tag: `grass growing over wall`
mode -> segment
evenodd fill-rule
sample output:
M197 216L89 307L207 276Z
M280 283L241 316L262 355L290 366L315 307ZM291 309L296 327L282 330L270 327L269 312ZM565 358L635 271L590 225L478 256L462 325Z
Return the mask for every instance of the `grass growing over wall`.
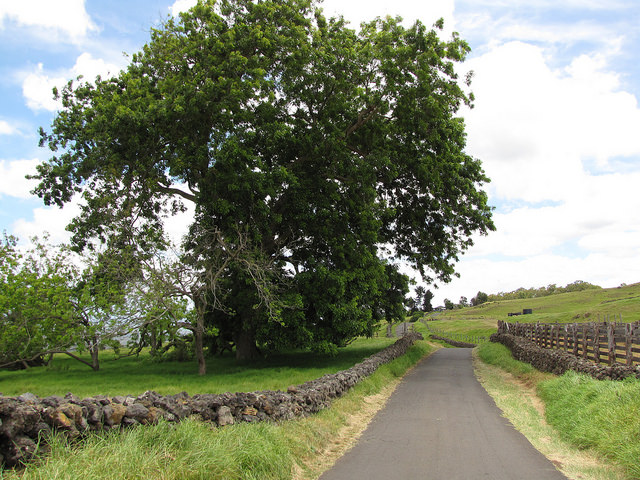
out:
M319 377L327 373L333 373L350 367L394 342L395 338L358 339L334 356L297 351L275 355L246 365L238 365L232 355L207 359L207 376L198 376L195 361L179 362L175 361L155 362L146 352L139 357L129 357L115 360L111 351L102 352L101 370L95 372L78 362L64 355L56 356L49 367L37 367L20 371L0 371L0 392L6 396L14 396L29 392L40 396L65 395L68 391L81 398L101 394L112 396L119 395L138 395L148 390L153 390L163 395L174 394L184 391L190 394L255 391L260 390L281 390Z
M422 341L416 343L407 354L383 366L341 398L335 401L332 407L308 418L280 423L241 424L222 428L213 428L209 425L191 419L176 425L163 423L156 426L131 429L120 433L94 434L78 446L69 446L61 438L53 443L51 454L43 459L40 465L30 465L21 473L9 471L0 472L0 478L10 480L20 478L24 480L41 479L152 479L171 480L175 479L278 480L291 479L294 471L298 472L297 479L315 478L320 472L311 467L337 434L362 407L365 397L377 394L387 385L395 381L425 355L434 349Z
M591 448L616 463L624 467L630 478L640 479L640 380L628 379L623 381L597 380L571 371L560 377L538 384L538 392L545 403L547 420L559 431L564 438L581 448Z

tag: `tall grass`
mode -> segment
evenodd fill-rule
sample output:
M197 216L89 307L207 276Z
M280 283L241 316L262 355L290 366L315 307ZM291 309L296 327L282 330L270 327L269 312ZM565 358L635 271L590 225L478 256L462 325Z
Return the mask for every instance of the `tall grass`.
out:
M28 466L23 472L0 471L0 478L10 480L21 478L25 480L40 479L152 479L171 480L175 479L276 480L290 479L295 466L304 478L316 477L319 472L312 467L314 460L331 442L339 430L349 423L349 418L361 409L365 397L376 393L402 375L414 364L433 349L424 342L417 342L406 355L380 367L374 374L365 379L344 396L333 403L332 407L308 418L280 423L240 424L218 429L192 419L176 424L162 423L158 425L98 435L93 434L80 444L70 446L60 436L53 442L50 454L42 459L40 463Z
M546 373L540 372L529 364L514 359L508 349L503 344L487 343L479 346L477 350L478 357L485 363L497 366L510 373L526 384L532 387L544 404L545 419L554 429L556 435L581 450L589 450L606 459L614 465L622 468L629 479L640 479L640 380L630 378L622 381L597 380L587 376L570 371L559 377Z
M629 478L640 479L640 380L630 378L623 381L596 380L590 377L573 372L569 372L561 377L545 381L538 385L538 391L546 406L546 416L549 423L556 427L563 437L581 448L592 448L616 463L623 466L629 474Z

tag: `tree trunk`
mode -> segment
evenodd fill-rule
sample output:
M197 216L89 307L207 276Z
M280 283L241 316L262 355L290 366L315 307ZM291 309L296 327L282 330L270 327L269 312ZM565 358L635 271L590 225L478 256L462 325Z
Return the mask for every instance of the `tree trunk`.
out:
M203 350L204 323L202 315L198 315L197 326L194 333L195 337L195 353L198 364L198 375L206 375L206 363Z
M242 329L235 335L236 355L236 360L239 362L251 361L260 357L260 353L256 345L255 336L255 331L252 329L248 330Z
M92 369L95 371L99 371L99 357L98 359L99 350L97 346L93 348L92 348L91 352L92 362Z
M94 338L93 344L89 346L90 353L91 355L91 368L95 371L99 371L99 346L98 339Z

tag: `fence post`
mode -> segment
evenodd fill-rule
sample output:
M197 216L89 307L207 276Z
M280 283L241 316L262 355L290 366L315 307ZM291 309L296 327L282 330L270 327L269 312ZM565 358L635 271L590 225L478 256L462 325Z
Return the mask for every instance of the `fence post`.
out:
M616 353L615 349L616 345L615 338L615 327L612 322L608 322L607 325L608 350L608 358L610 366L616 363Z
M634 328L633 324L625 324L625 334L626 366L633 366L633 350L632 352L633 345L633 341L632 343L633 338Z
M593 327L593 356L596 363L600 363L600 324L596 323Z
M576 325L575 323L571 325L572 331L572 341L573 355L578 356L578 348L577 327L577 323Z
M544 328L544 335L545 339L544 344L544 348L550 348L551 346L551 332L550 325L545 325Z
M587 335L588 337L587 326L584 324L582 324L582 337L583 335L582 342L582 346L583 348L582 355L584 359L587 359L588 353L588 342Z
M536 343L539 347L540 345L542 336L540 331L541 329L540 322L537 322L536 325L535 333L536 337Z

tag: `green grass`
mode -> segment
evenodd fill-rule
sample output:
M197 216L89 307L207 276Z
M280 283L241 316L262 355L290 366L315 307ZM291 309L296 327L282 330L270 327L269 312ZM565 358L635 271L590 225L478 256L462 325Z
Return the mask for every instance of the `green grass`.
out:
M317 378L326 373L333 373L350 367L397 340L381 337L369 339L358 339L346 348L340 349L337 356L332 356L299 351L280 354L246 365L238 365L232 355L210 358L207 362L207 376L198 376L196 362L156 362L147 354L114 360L112 352L102 352L101 367L97 373L76 361L63 355L56 356L49 367L37 367L21 371L0 371L0 392L8 397L28 392L41 396L65 395L68 391L81 398L99 394L110 395L138 395L150 389L166 395L185 391L189 394L235 392L266 390L279 390Z
M563 323L605 320L607 315L613 322L613 315L618 320L621 314L623 322L634 322L640 320L640 283L622 287L603 289L597 289L553 295L530 299L506 300L486 303L479 306L433 313L426 316L434 319L432 326L451 333L463 333L471 335L490 335L496 332L498 320L536 323L534 322L551 323L556 322ZM521 312L526 308L534 309L532 315L508 317L509 312Z
M191 419L176 425L164 423L151 427L130 429L121 433L93 434L80 444L71 447L60 438L53 443L51 454L43 458L40 464L29 465L22 473L10 471L0 472L0 478L9 480L18 479L143 479L247 479L282 480L291 478L294 470L301 472L298 478L316 478L320 472L313 466L326 448L333 442L339 431L350 423L350 418L360 412L365 397L375 394L404 374L408 369L433 349L425 342L417 342L407 354L380 368L341 398L335 401L332 407L308 418L280 423L242 424L217 429Z
M640 379L629 379L622 381L597 380L571 371L561 377L541 382L538 386L538 391L546 406L546 415L548 422L560 431L562 436L580 448L590 448L625 468L630 478L640 479Z
M480 345L476 350L479 358L484 362L490 365L498 366L515 376L521 380L526 380L532 375L539 373L532 365L514 359L507 347L501 344L488 342Z

